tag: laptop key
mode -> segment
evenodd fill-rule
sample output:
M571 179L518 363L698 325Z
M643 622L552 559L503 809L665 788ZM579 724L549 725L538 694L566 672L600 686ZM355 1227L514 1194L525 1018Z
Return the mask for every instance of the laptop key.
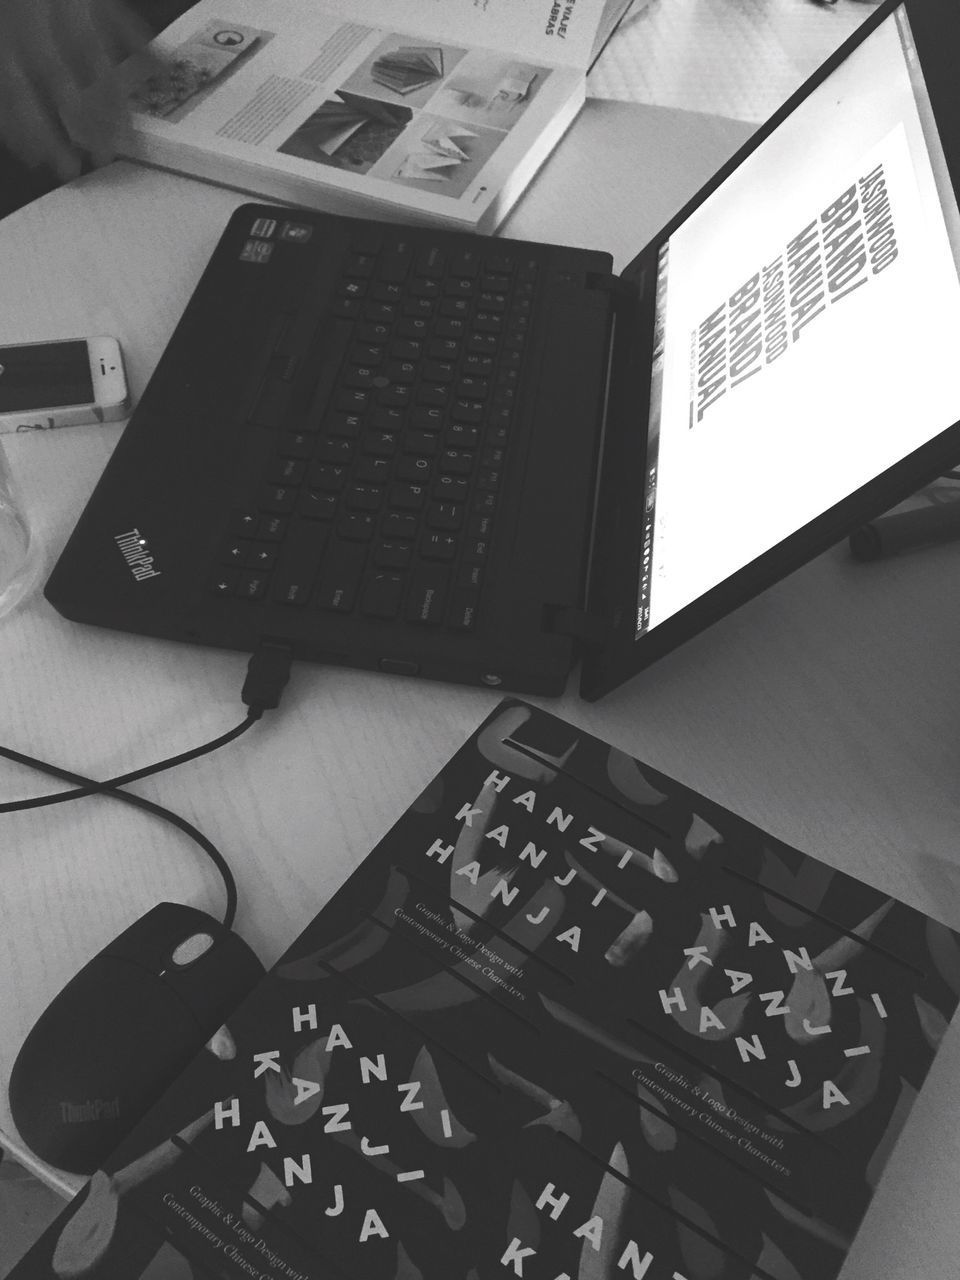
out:
M360 484L354 484L346 490L346 505L352 511L362 511L371 512L379 510L383 499L383 490L377 486Z
M368 406L370 402L370 395L368 391L357 389L349 390L345 389L339 392L334 403L336 409L349 413L362 413Z
M362 415L336 412L327 416L323 424L324 431L329 436L352 440L357 438L363 420Z
M294 459L306 459L312 455L315 444L314 437L304 432L286 432L282 438L278 451L281 456Z
M414 570L407 598L405 615L408 620L437 626L442 623L449 574L447 569L439 565L431 565L421 564Z
M409 272L413 258L412 246L407 241L398 241L393 245L388 247L382 254L379 274L381 281L402 283L406 278Z
M336 465L348 465L352 460L355 453L355 447L352 439L339 437L322 438L318 445L316 457L320 463L328 463Z
M277 550L276 545L255 543L247 543L244 558L244 566L262 573L266 574L274 567L277 557Z
M286 534L287 526L287 520L279 515L264 514L260 517L256 532L256 538L265 542L280 542Z
M354 607L367 554L366 544L360 542L335 542L329 549L321 567L316 600L319 608L340 612L350 612Z
M209 579L209 589L212 594L222 597L229 597L233 596L240 580L240 573L238 569L227 568L221 570Z
M471 247L461 250L452 256L449 266L449 273L452 277L469 278L475 278L479 272L481 259L480 250ZM492 260L487 264L490 270L496 270Z
M266 575L250 572L242 573L235 593L239 598L250 600L258 600L263 598L266 593L268 579Z
M445 255L443 250L435 245L422 249L418 255L416 263L416 275L423 277L443 277Z
M412 402L412 390L409 384L395 382L378 390L377 395L377 403L382 406L391 406L404 407Z
M404 453L416 454L426 457L437 454L439 446L439 438L436 432L416 429L407 431L403 438L402 444Z
M435 325L434 331L439 337L458 340L462 339L466 333L466 321L462 319L445 317L438 320Z
M384 342L389 336L391 332L391 326L387 324L374 322L363 322L356 327L355 334L358 339L365 342L377 344Z
M327 538L327 526L312 521L300 520L293 523L278 562L273 581L273 595L276 600L288 604L302 605L306 603L318 574L325 550Z
M356 541L366 541L372 537L375 529L375 519L372 515L357 513L345 514L341 516L338 525L338 532L341 538Z
M369 431L364 434L362 442L364 453L371 456L390 458L397 452L397 437L395 433L384 431Z
M454 586L459 589L474 589L479 587L482 579L482 567L478 564L468 564L464 563L457 572Z
M493 373L495 362L491 355L470 353L465 356L463 363L463 370L466 375L488 377Z
M241 564L245 562L246 551L252 544L242 539L233 537L228 539L221 549L218 559L222 565Z
M423 354L423 342L419 340L406 338L398 338L391 343L389 350L391 357L400 360L419 360Z
M432 492L433 496L443 501L454 502L462 502L467 499L469 492L469 480L454 476L446 475L439 475L434 479Z
M499 344L498 337L493 334L476 332L471 334L466 343L468 352L479 355L493 355L497 352Z
M348 359L351 364L361 365L378 365L382 362L384 351L384 346L363 342L354 344L349 353Z
M349 320L358 319L362 313L362 305L359 299L340 297L335 300L332 310L333 314L340 319L345 320Z
M412 515L402 514L395 512L390 512L384 517L381 528L384 536L390 538L414 538L418 531L419 526L417 518Z
M390 479L392 468L389 459L365 456L361 456L357 461L354 471L354 478L359 482L381 485Z
M400 384L411 384L416 381L419 373L419 366L417 362L408 360L399 360L391 359L385 367L384 374L390 381Z
M347 263L345 270L347 276L364 279L372 276L376 263L375 255L363 253L356 253Z
M463 476L471 474L474 466L475 455L471 452L458 449L446 449L441 453L439 466L442 473L455 476Z
M280 456L273 459L266 469L266 478L271 484L297 486L302 483L307 465L303 461Z
M375 431L386 432L393 432L401 430L405 421L405 415L402 409L391 407L375 407L370 414L368 421L368 426Z
M514 259L507 254L491 256L487 259L486 266L489 271L501 275L508 276L513 274L516 265Z
M445 423L445 415L441 409L437 407L418 405L411 409L408 416L408 426L421 430L435 433L442 429Z
M397 334L399 338L415 341L423 341L428 335L431 328L431 322L422 318L412 317L404 317L397 326Z
M376 545L373 552L373 561L378 567L388 569L403 569L409 566L412 556L412 549L408 543L400 542L383 541Z
M464 564L478 564L482 565L486 560L489 550L489 541L485 539L472 539L467 542L464 552L463 559Z
M426 518L428 527L434 530L456 532L463 524L463 505L458 503L433 502L428 509Z
M397 479L418 482L429 478L431 470L431 462L429 457L419 455L405 454L398 462L396 468Z
M457 540L448 534L438 533L428 533L423 536L420 546L421 555L425 559L441 561L452 561L457 553Z
M398 617L402 600L403 578L400 574L380 572L373 575L366 584L362 593L360 607L361 612L369 616L387 619Z
M422 485L412 484L394 484L391 488L389 496L389 505L403 511L418 511L423 507L426 491Z
M474 630L476 623L477 608L479 599L479 591L472 588L457 588L450 595L449 622L451 627L458 630Z
M230 522L229 533L244 537L253 537L259 526L260 518L258 513L254 511L242 511L234 514Z
M293 510L298 494L297 488L292 486L274 485L267 485L261 492L259 503L260 510L271 513L280 514L288 514Z
M449 399L449 388L441 383L421 383L417 393L417 403L426 406L443 406L447 404Z
M477 427L461 423L453 423L447 429L445 436L445 442L452 447L469 450L475 448L479 442L479 431Z
M297 511L302 517L311 519L326 520L332 519L336 512L338 500L335 494L312 490L307 490L301 493Z

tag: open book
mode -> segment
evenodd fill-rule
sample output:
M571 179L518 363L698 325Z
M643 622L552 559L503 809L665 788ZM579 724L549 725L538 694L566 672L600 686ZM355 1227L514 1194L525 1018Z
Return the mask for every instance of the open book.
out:
M134 59L127 65L125 85L133 107L131 157L266 196L337 212L490 231L497 225L570 123L584 100L586 70L632 0L410 0L398 7L387 0L201 0L152 44L160 64Z
M562 720L513 700L502 703L433 781L15 1270L9 1280L753 1280L834 1280L958 1002L960 938L944 925L775 839L726 810Z

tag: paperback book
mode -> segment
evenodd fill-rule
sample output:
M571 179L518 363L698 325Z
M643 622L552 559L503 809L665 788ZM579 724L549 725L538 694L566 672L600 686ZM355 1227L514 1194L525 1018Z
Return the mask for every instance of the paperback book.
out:
M490 231L497 225L584 103L587 69L632 0L443 0L409 0L399 8L382 0L201 0L155 40L149 57L130 60L122 75L134 114L129 156L265 196L338 212Z
M836 1277L959 999L960 938L947 927L782 843L705 798L549 714L512 700L502 703L427 788L13 1273L11 1279L245 1280L830 1280Z

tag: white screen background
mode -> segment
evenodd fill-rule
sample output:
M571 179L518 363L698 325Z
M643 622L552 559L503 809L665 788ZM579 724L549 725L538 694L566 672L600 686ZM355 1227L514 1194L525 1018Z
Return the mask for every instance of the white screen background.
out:
M960 285L895 17L888 18L671 237L649 626L669 617L960 418ZM705 318L879 160L884 167L899 252L896 261L810 323L784 356L724 394L690 427L691 336Z

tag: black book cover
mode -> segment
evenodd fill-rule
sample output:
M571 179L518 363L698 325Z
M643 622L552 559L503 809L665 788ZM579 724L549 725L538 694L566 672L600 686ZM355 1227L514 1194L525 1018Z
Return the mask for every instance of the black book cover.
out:
M408 810L185 1073L14 1271L10 1280L86 1277L96 1280L510 1280L831 1280L839 1269L960 996L960 939L948 928L768 836L726 810L547 713L511 700L501 704Z

